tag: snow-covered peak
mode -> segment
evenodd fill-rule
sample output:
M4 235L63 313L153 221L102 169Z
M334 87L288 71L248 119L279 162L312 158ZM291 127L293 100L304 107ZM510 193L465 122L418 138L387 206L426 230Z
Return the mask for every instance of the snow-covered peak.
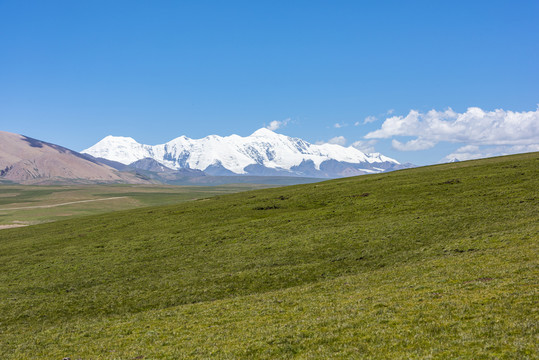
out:
M99 142L119 143L137 143L136 140L131 137L127 137L119 136L108 135Z
M400 165L400 163L396 160L383 155L382 154L378 152L376 152L372 153L366 154L370 160L371 164L373 162L391 162Z
M82 153L87 153L93 156L120 162L127 165L144 158L147 152L143 145L138 143L133 138L129 137L115 136L109 135L91 147L82 151Z
M279 134L276 133L266 128L260 128L251 134L250 137L274 137Z
M399 163L395 160L379 154L366 154L353 147L345 147L335 144L311 144L301 139L278 134L266 128L261 128L246 137L235 135L223 137L215 135L210 135L201 139L193 139L183 136L178 137L164 144L151 146L137 143L133 138L124 137L108 136L93 146L82 151L93 156L128 164L146 158L151 158L168 167L175 169L188 168L202 170L218 167L237 174L244 174L249 172L252 167L269 169L276 172L294 173L298 167L304 167L308 164L313 167L310 171L315 173L321 171L321 164L330 160L338 162L344 167L361 163L361 167L356 166L355 170L379 169L378 164L384 163L390 167Z

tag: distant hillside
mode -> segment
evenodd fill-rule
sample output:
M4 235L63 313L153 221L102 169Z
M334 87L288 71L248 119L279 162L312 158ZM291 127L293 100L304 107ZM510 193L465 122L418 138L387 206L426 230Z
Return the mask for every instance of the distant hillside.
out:
M159 172L168 173L176 171L161 164L155 160L151 158L143 158L132 163L128 165L129 168L150 171L155 172ZM199 176L204 174L200 171L193 170L192 172L197 173Z
M230 174L222 176L213 176L199 170L184 168L177 170L171 169L164 166L151 158L147 158L125 165L119 162L100 158L96 158L88 154L82 154L93 160L107 165L123 172L127 172L142 179L159 183L171 185L204 186L214 186L230 184L255 184L278 185L292 185L319 182L321 178L307 177L277 176L260 176L240 175Z
M149 183L149 181L127 173L122 173L110 167L96 161L87 156L57 145L20 135L6 132L0 132L0 180L26 184L46 184L79 183Z
M537 305L539 301L539 152L455 163L308 184L223 195L176 205L138 209L0 231L0 358L5 359L246 359L534 359L539 352Z

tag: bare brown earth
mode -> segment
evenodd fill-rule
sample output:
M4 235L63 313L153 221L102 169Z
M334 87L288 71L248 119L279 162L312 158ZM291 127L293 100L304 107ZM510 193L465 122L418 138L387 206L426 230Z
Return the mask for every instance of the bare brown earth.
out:
M106 165L94 161L76 152L57 145L48 143L21 135L0 131L0 180L6 180L17 183L26 184L83 183L127 183L140 184L149 183L149 181L138 178L129 173L122 173Z
M25 224L10 224L8 225L0 225L0 230L11 228L21 227L28 226Z
M90 202L103 201L113 200L126 198L126 196L122 196L120 197L114 197L98 199L81 200L61 203L48 205L42 205L32 206L22 207L4 208L0 208L0 211L17 210L31 209L46 208L50 208L67 205L77 204Z

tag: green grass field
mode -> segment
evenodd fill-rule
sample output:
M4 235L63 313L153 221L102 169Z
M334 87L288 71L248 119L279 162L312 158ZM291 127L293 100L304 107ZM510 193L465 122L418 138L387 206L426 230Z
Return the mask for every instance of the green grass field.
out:
M21 225L29 225L88 215L104 213L119 210L125 210L139 207L172 204L223 194L267 187L267 185L241 184L233 185L205 186L109 185L39 186L11 185L0 185L0 226L16 224Z
M539 350L539 152L328 181L321 183L251 191L173 205L134 209L0 231L0 359L180 359L286 358L471 359L538 359Z

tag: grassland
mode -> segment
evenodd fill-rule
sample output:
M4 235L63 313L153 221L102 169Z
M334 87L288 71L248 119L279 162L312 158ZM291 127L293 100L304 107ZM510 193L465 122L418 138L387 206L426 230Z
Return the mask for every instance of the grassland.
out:
M132 209L139 207L172 204L208 197L216 195L267 187L267 185L241 184L233 185L211 186L165 186L153 185L149 186L141 185L84 185L60 186L0 185L0 226L7 225L29 225L94 214L107 213L112 211Z
M218 196L201 201L96 215L0 232L0 357L9 359L50 358L94 359L273 358L488 359L536 359L539 352L539 248L539 153L533 153L328 181L322 183L261 190Z

